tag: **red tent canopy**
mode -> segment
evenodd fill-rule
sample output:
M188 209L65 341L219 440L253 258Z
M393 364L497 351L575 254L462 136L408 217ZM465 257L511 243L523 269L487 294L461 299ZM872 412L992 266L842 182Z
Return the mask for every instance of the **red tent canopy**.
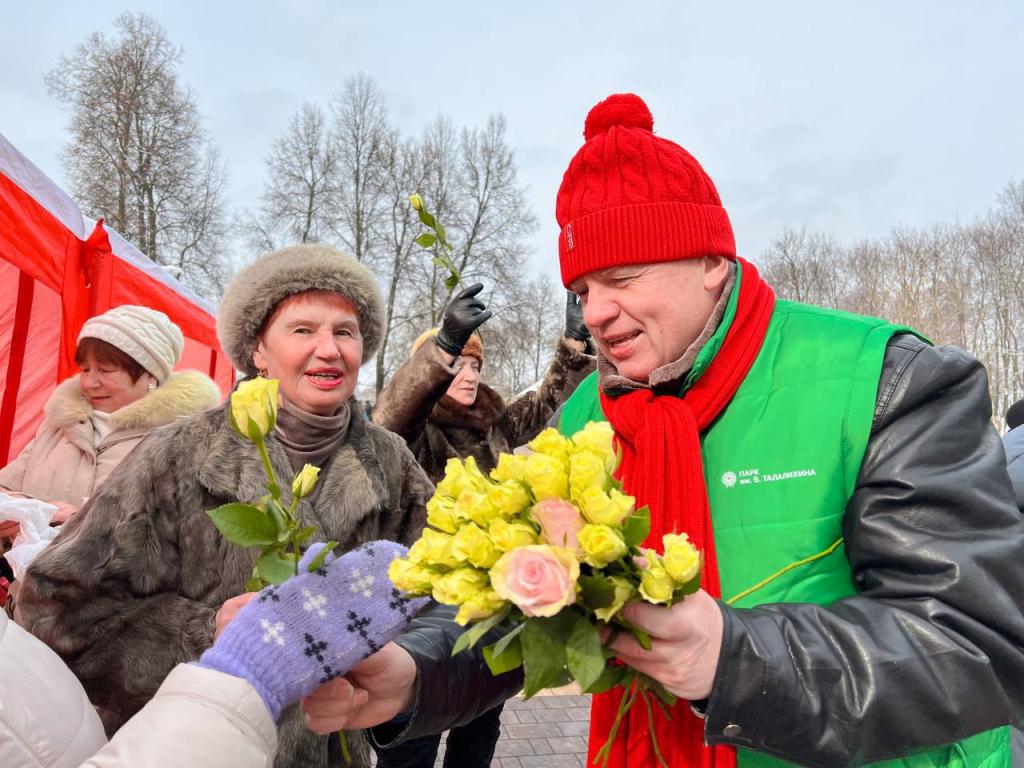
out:
M74 356L78 334L85 320L121 304L139 304L163 311L182 329L186 346L178 367L207 371L225 393L233 386L235 371L216 340L215 307L173 278L114 231L85 218L74 202L0 134L0 395L0 467L16 456L32 437L42 417L42 407L57 384L75 372Z

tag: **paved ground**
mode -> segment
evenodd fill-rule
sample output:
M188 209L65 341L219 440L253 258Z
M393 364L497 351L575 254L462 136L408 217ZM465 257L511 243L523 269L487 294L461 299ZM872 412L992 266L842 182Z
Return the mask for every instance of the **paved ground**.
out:
M589 727L590 697L563 690L553 695L539 695L527 701L518 696L507 702L502 714L501 736L496 747L492 768L586 768L586 744ZM443 743L436 766L441 766L443 758Z

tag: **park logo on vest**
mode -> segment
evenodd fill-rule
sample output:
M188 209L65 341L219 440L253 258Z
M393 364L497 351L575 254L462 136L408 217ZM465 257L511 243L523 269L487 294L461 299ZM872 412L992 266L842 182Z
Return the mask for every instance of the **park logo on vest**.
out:
M771 473L764 473L759 469L745 469L737 472L729 471L722 474L721 481L726 488L773 483L811 477L815 477L817 473L814 468Z

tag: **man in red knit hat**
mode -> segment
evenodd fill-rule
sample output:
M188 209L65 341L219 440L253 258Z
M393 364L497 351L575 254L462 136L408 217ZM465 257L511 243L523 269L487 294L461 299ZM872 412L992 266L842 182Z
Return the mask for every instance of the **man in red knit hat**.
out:
M651 509L651 546L668 532L685 532L704 554L703 589L671 608L635 603L624 608L624 617L650 634L648 651L627 634L610 640L617 656L681 698L668 717L634 706L617 736L608 763L613 768L658 765L649 732L653 728L667 766L851 765L884 761L893 766L1010 766L1008 723L1021 724L1024 698L1024 524L1013 502L981 364L959 349L932 346L908 329L876 319L778 300L753 265L737 256L730 221L711 179L686 149L655 134L648 106L634 94L618 94L598 104L587 117L584 143L565 173L556 204L562 281L582 299L585 322L599 347L598 371L579 386L560 414L558 427L569 435L591 420L608 419L623 455L619 471L625 490ZM308 710L319 728L341 713L349 725L370 725L400 711L406 714L376 731L377 740L400 739L465 719L516 688L514 674L494 678L473 654L446 656L460 628L447 628L429 614L352 678L358 686L311 699ZM619 689L593 697L590 757L603 744L624 691ZM372 673L388 660L387 684Z

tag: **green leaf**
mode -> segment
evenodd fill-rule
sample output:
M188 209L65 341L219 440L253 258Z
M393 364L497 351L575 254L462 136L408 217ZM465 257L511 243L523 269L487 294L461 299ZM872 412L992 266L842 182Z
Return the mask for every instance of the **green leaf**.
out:
M483 649L484 659L493 675L499 675L517 668L523 665L522 647L518 637L513 636L513 640L502 647L499 653L497 643L488 646Z
M280 584L295 575L296 561L294 553L282 553L277 550L272 550L265 553L258 561L256 567L259 574L263 579L272 584Z
M648 688L657 695L660 700L669 708L673 707L677 701L677 697L666 689L664 687L661 683L651 680L648 684Z
M449 290L451 290L458 286L460 279L457 275L453 273L445 279L445 287Z
M245 584L243 589L247 592L256 592L261 590L268 584L258 576L252 576Z
M694 593L699 590L701 583L701 574L699 570L698 573L690 580L681 585L676 587L673 593L672 600L672 604L679 602L689 595Z
M297 531L294 536L294 540L301 544L317 533L317 529L311 526L307 526Z
M421 222L425 225L431 228L436 228L436 221L433 215L422 209L418 211L418 216Z
M317 570L323 566L328 555L338 546L338 542L334 541L328 542L310 563L307 569L308 572L312 572Z
M590 694L603 693L619 685L623 685L632 674L630 668L619 665L606 664L597 680L588 687L584 688L581 687L581 692Z
M614 600L615 594L614 584L608 579L602 576L592 575L590 576L582 576L578 579L584 604L592 610L609 607Z
M277 532L276 527L266 512L252 505L241 503L230 503L207 512L218 529L228 541L241 546L250 546L270 544L276 542Z
M623 527L623 537L628 547L638 547L647 537L650 530L650 513L649 508L645 506L634 511L626 521Z
M446 240L446 233L444 228L439 222L435 222L434 228L437 235L437 239L443 242Z
M437 237L431 233L424 233L415 238L414 242L422 248L431 248L437 241Z
M526 626L521 635L521 640L525 674L524 695L527 699L544 688L555 687L568 677L566 651L566 642L578 615L570 609L564 609L558 615L548 618L532 618L527 620Z
M605 660L602 650L601 640L597 628L586 617L580 616L577 620L569 636L566 648L566 655L569 671L582 688L586 688L593 684L600 676L605 666Z
M488 647L494 648L494 654L498 656L502 655L509 644L522 632L526 625L526 621L519 621L515 626L493 645Z
M510 606L506 606L503 610L496 614L473 625L460 635L453 647L452 656L467 648L472 648L478 640L490 630L496 626L508 616L510 610Z
M450 271L451 268L449 262L445 257L441 256L434 256L431 260L433 264L442 268Z

